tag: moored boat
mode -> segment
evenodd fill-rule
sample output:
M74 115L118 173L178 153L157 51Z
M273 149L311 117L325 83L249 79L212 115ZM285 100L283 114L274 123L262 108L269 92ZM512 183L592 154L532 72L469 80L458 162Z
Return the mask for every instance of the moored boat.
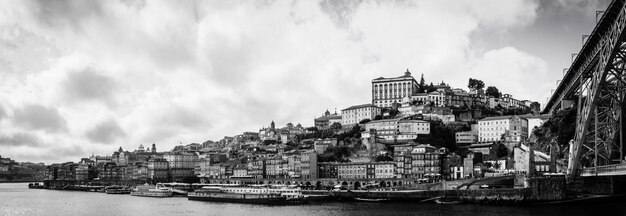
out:
M157 185L157 186L145 184L146 185L139 185L132 189L130 193L130 195L136 196L155 197L170 197L173 195L173 191L171 189L163 188Z
M463 202L460 200L455 200L443 198L437 198L439 199L434 199L435 203L440 204L460 204Z
M38 184L40 183L38 182L34 183L29 183L28 187L30 188L28 189L43 189L46 187L42 184Z
M129 187L121 186L109 186L104 189L107 194L129 194L131 193L131 189L127 188Z
M188 200L199 200L221 202L253 203L258 204L302 204L307 202L307 200L301 192L300 188L294 186L278 185L247 185L247 186L223 184L216 184L212 185L208 185L188 194Z
M356 197L353 199L357 201L372 202L385 202L391 200L387 198L360 198Z

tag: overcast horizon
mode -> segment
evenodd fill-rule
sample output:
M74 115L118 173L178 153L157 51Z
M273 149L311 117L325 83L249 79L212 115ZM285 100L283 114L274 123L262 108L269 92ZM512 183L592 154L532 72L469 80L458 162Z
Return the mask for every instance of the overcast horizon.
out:
M595 24L596 10L605 10L610 1L566 0L395 1L151 1L7 0L0 2L0 150L1 156L23 161L52 163L78 160L92 154L109 155L120 147L132 151L142 144L146 146L156 143L158 151L168 150L177 145L219 139L268 126L272 119L279 128L289 123L313 126L313 119L325 112L371 102L371 80L375 78L400 76L408 69L418 81L422 73L427 83L445 82L453 87L467 89L468 78L480 79L517 99L537 101L543 106L567 66L571 63L571 54L580 51L582 34L590 34Z

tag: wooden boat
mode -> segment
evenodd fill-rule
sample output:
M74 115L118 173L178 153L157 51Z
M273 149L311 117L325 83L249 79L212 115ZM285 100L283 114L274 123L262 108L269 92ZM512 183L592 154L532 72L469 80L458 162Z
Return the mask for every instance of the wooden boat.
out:
M460 204L463 202L459 200L453 200L442 198L438 198L440 199L434 199L435 203L440 204Z
M128 188L123 186L109 186L105 188L105 192L108 194L130 194L131 192L132 191Z
M391 200L388 198L362 198L354 197L356 198L352 198L357 201L372 202L385 202Z

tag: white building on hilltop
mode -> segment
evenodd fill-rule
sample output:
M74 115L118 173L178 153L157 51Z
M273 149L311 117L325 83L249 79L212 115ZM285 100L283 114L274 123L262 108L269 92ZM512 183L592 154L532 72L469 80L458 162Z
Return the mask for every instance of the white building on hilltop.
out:
M372 103L379 107L391 107L393 103L400 103L403 97L411 96L417 92L419 88L417 82L408 70L403 75L398 77L388 78L381 77L372 80Z

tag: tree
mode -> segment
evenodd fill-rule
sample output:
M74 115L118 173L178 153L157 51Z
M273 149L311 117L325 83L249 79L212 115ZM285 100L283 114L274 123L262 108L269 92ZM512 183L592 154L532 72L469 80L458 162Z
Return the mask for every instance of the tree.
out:
M424 92L426 83L425 82L423 73L422 72L420 81L419 85L420 93Z
M491 86L487 87L485 94L488 96L491 96L496 98L500 98L501 96L501 92L494 86Z
M491 153L492 157L495 156L495 158L491 158L495 160L506 157L509 155L509 151L507 147L503 144L499 142L495 143L494 143L491 149L490 155Z
M370 119L364 119L360 121L359 124L365 124L371 121Z
M383 116L381 115L376 115L374 118L374 120L379 120L383 119Z
M540 111L540 104L537 102L532 102L530 105L530 110L534 113L539 113Z
M468 88L476 90L484 88L485 83L481 80L470 78L469 77Z
M341 124L337 122L335 122L329 127L332 129L336 129L334 130L338 129L341 129Z
M375 158L375 162L393 161L393 157L389 156L391 155L385 154L383 155L379 155Z
M428 93L433 92L437 90L434 86L432 82L431 82L429 86L426 88L426 92Z

